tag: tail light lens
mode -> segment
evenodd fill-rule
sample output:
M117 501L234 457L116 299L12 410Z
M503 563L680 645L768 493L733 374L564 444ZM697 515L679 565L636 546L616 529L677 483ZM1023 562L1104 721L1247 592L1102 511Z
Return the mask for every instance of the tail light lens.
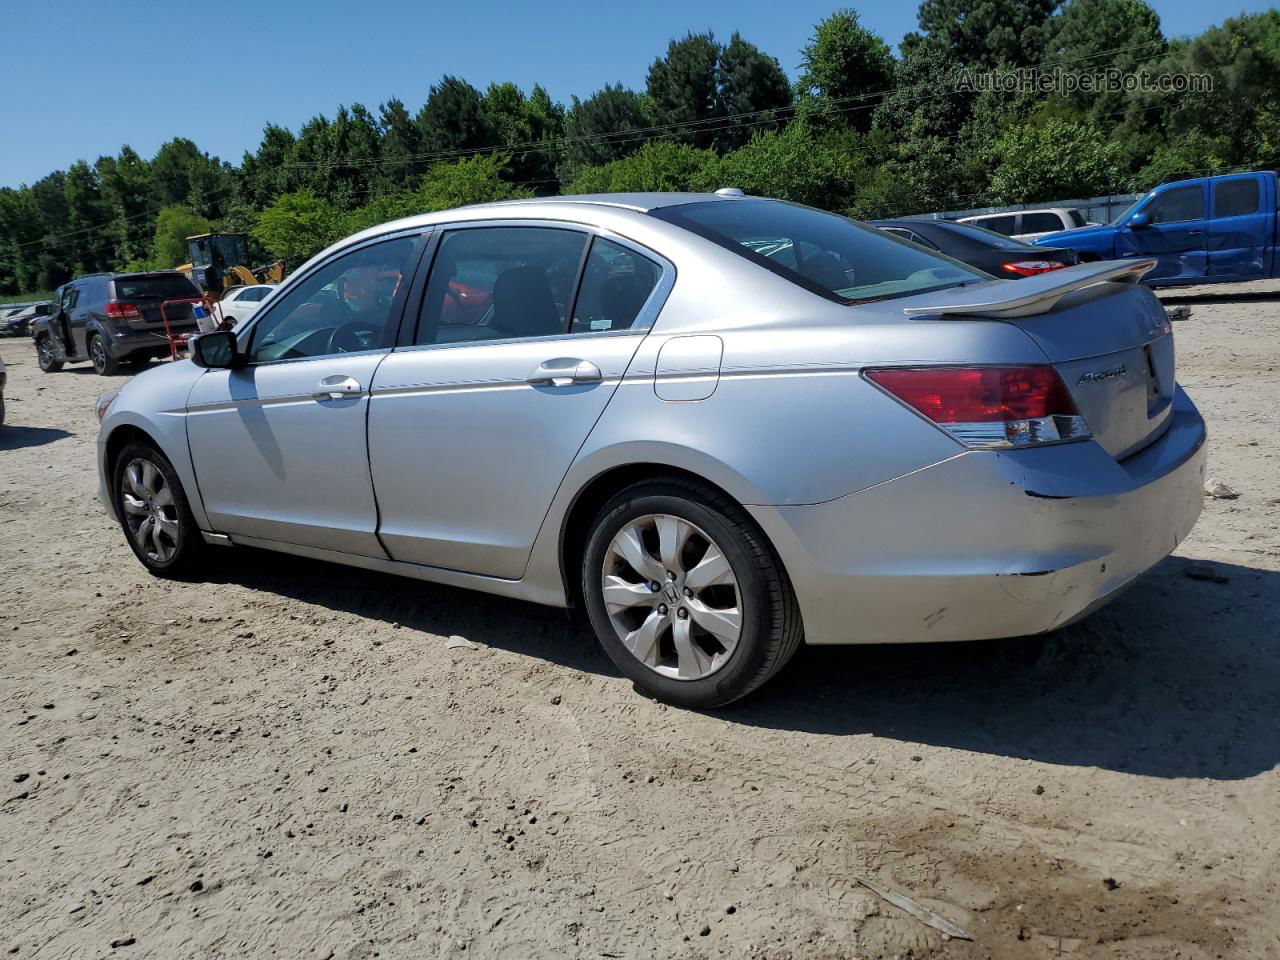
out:
M1066 266L1063 262L1048 260L1024 260L1015 262L1002 264L1002 269L1019 277L1026 277L1061 269Z
M863 372L867 379L971 448L1000 449L1088 438L1090 431L1058 373L1050 366L1020 367L943 367L871 369Z
M119 301L108 301L106 305L106 315L109 319L124 320L138 319L142 316L139 309L136 305Z

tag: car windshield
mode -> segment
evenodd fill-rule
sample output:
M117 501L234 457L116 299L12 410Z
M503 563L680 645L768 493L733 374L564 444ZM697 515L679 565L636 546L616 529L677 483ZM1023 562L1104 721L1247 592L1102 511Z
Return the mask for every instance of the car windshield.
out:
M1127 208L1111 221L1109 225L1115 226L1123 224L1147 199L1150 194L1145 194L1136 200Z
M813 292L841 302L860 302L906 296L985 279L984 275L959 262L831 213L784 202L761 200L733 200L685 204L657 209L651 215L685 228L728 249Z
M199 296L199 291L187 278L179 274L118 278L114 281L116 298L125 301L141 299L155 299L162 300L195 298Z

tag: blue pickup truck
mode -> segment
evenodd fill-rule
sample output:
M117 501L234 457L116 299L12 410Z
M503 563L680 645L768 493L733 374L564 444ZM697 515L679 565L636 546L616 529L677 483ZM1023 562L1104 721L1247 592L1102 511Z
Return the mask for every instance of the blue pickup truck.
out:
M1210 177L1166 183L1153 189L1107 225L1056 232L1034 239L1036 245L1072 248L1082 261L1153 257L1158 265L1143 278L1149 286L1169 286L1254 280L1280 276L1277 227L1277 174L1270 171Z

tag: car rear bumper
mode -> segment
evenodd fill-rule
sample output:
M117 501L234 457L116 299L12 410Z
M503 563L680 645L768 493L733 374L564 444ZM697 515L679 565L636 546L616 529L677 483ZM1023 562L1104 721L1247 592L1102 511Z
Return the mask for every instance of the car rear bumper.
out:
M141 330L125 327L114 327L109 338L109 349L112 356L118 359L130 354L145 351L168 354L169 350L169 341L163 327ZM170 329L173 334L192 335L198 332L196 324L188 319L182 322L171 324Z
M780 554L798 596L809 644L959 641L1034 634L1053 630L1092 612L1173 551L1192 528L1202 508L1206 445L1205 423L1187 395L1178 388L1168 429L1158 441L1119 463L1092 441L1008 452L970 452L836 500L817 505L749 508Z

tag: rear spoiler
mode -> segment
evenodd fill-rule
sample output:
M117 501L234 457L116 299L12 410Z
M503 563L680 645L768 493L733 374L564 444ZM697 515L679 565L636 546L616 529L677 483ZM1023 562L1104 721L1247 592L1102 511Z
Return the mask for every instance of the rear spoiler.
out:
M1105 282L1136 283L1157 264L1155 259L1083 263L1022 279L988 283L973 287L953 287L928 297L915 298L915 304L902 308L906 316L919 318L951 315L961 315L998 319L1008 319L1049 312L1064 295Z

